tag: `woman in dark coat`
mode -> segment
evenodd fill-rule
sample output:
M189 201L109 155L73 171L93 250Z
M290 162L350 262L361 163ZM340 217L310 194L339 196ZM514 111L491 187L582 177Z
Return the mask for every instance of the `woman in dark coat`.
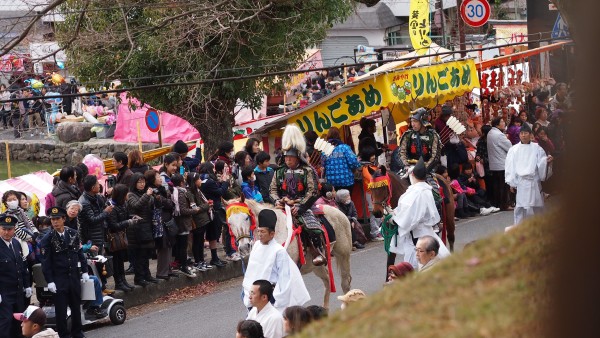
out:
M367 147L371 147L376 150L375 155L377 158L382 154L385 149L385 145L381 143L376 141L374 134L376 130L376 124L375 120L370 119L363 117L360 121L361 132L358 137L359 142L358 149L358 154L362 153L362 150ZM363 161L367 161L370 159L360 159Z
M157 256L157 267L156 278L161 279L168 280L172 277L178 277L172 271L170 266L172 255L172 246L174 242L174 238L169 238L168 233L163 226L173 218L174 203L171 199L171 191L163 186L163 175L152 169L145 172L144 177L146 181L146 186L154 189L154 206L155 212L160 212L162 224L162 228L157 228L153 229L155 233L155 244Z
M153 210L154 203L153 188L146 186L146 181L143 175L139 173L136 173L132 176L129 194L127 196L127 204L130 214L139 216L141 218L140 222L127 228L127 235L129 246L135 251L134 284L144 287L149 283L158 283L158 280L152 277L149 268L149 260L152 255L155 245L153 234Z
M226 194L229 187L229 179L227 174L224 174L219 180L217 178L213 164L210 162L205 162L200 167L199 171L202 182L201 190L204 195L212 205L214 212L214 218L207 227L206 232L206 237L209 241L211 253L211 259L210 264L219 267L225 266L226 262L220 260L217 254L216 242L218 241L221 234L222 228L225 223L225 213L220 199Z
M114 207L113 212L110 213L107 222L108 228L108 232L112 234L124 231L132 224L137 223L140 218L139 217L131 218L127 206L127 196L129 189L125 184L118 184L113 188L109 202ZM110 251L110 245L107 245L107 251L113 258L115 289L127 292L133 290L134 287L127 282L125 278L124 262L127 255L127 248L116 251Z
M194 267L199 271L206 271L214 267L204 261L204 243L206 231L212 220L213 210L207 199L201 191L202 181L199 174L193 172L188 175L187 180L188 190L192 198L192 202L195 203L199 210L197 214L192 215L196 228L192 230L193 241L192 244L192 252L194 257L195 263ZM211 247L216 247L216 240L208 242Z

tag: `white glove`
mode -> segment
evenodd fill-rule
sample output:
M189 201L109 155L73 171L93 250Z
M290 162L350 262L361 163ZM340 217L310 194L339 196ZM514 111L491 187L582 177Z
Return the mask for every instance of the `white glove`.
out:
M0 303L2 303L2 298L0 294Z
M83 281L86 281L90 279L89 276L89 274L87 273L83 273L82 276L81 275Z
M31 298L32 294L32 289L33 288L29 287L25 289L25 294L26 298Z
M47 286L48 291L50 291L52 293L56 293L57 291L57 290L56 286L54 282L50 283Z

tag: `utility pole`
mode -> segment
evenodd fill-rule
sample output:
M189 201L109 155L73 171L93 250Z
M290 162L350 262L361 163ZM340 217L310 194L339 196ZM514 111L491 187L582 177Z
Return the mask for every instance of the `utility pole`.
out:
M439 5L441 13L441 24L442 36L443 40L442 47L446 48L447 44L446 34L445 27L445 15L443 5L443 0L437 0L437 4Z
M459 36L459 44L461 52L461 57L466 57L466 53L465 50L466 46L465 41L465 36L464 23L462 19L460 14L460 10L463 0L457 0L457 17Z

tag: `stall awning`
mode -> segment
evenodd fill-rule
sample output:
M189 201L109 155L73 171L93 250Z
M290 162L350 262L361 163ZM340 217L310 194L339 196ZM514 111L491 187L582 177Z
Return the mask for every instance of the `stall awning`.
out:
M393 70L353 82L334 93L306 107L283 116L257 129L253 134L258 135L269 134L289 124L297 124L303 132L313 130L320 135L327 132L330 127L340 127L370 114L383 108L389 108L395 121L399 122L407 118L410 111L420 107L432 107L479 87L479 82L475 63L471 58L457 61L443 62L421 67L413 67Z
M491 67L505 64L509 62L516 61L539 54L545 52L560 48L573 42L569 40L554 43L549 45L533 49L498 57L496 58L487 60L477 63L477 70L484 70Z

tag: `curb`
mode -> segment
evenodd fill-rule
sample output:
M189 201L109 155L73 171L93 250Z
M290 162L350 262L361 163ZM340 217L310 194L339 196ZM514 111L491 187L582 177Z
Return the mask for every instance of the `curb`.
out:
M241 261L228 261L226 266L221 268L216 267L205 272L196 271L197 277L193 279L182 274L179 274L179 278L172 278L168 281L164 280L160 280L158 284L151 284L145 287L134 285L135 289L126 293L119 290L115 290L114 298L124 299L125 308L128 308L152 302L161 297L177 289L200 284L204 282L211 281L221 282L227 280L243 276Z

